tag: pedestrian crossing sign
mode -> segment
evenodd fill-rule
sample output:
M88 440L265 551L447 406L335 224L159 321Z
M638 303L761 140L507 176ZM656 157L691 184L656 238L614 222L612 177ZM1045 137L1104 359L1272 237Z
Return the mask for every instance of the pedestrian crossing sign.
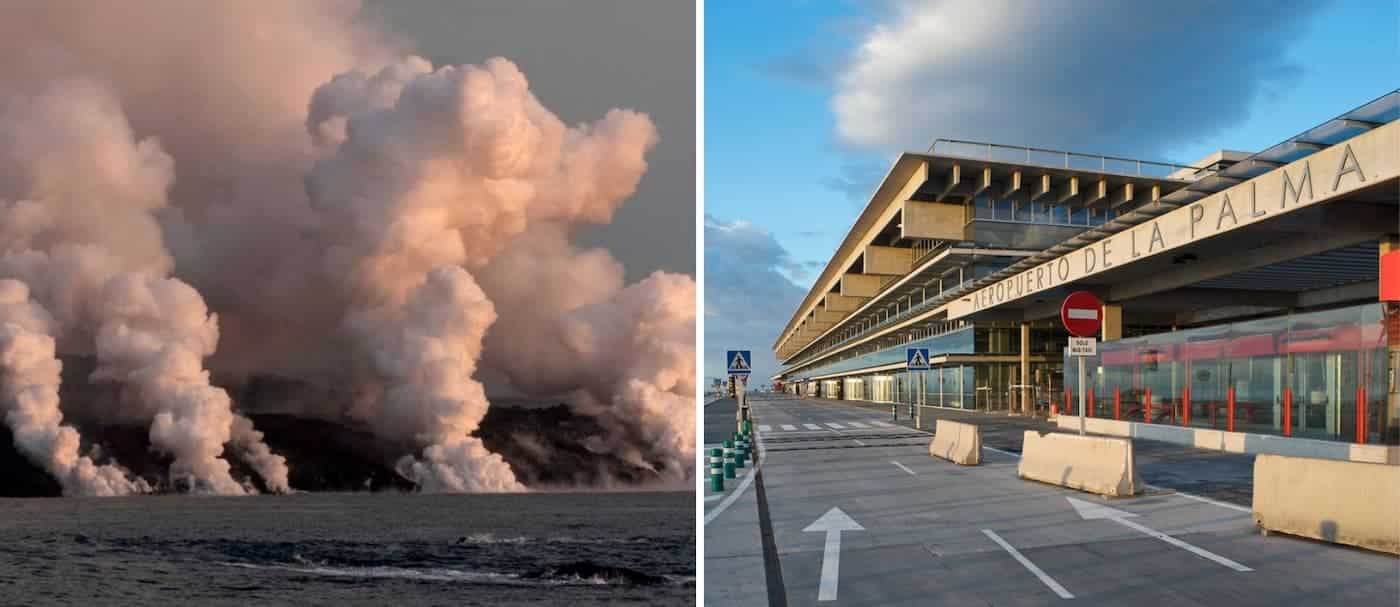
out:
M741 351L727 351L726 357L728 373L732 375L746 375L751 373L751 351L745 350Z
M929 348L906 348L906 369L912 371L921 371L930 369L929 356Z

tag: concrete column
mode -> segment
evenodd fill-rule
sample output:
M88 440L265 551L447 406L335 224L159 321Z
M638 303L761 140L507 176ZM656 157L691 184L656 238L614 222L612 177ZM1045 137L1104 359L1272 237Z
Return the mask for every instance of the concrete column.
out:
M1019 382L1022 386L1021 391L1021 414L1030 416L1032 407L1032 391L1024 387L1030 383L1030 363L1029 359L1031 346L1030 341L1030 322L1021 322L1020 327L1020 363Z
M1101 341L1114 341L1122 338L1122 317L1121 304L1116 304L1104 303L1102 311Z

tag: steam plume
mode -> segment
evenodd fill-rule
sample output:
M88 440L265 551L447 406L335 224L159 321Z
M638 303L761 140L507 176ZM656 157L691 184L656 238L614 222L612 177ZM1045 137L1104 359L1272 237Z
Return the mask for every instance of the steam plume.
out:
M475 375L483 364L505 373L519 392L566 396L577 412L598 416L611 431L594 446L674 476L692 452L694 282L687 276L659 274L624 289L621 265L603 250L577 251L568 238L579 226L609 222L643 176L658 134L645 114L617 108L594 122L567 126L535 98L523 73L507 59L490 59L480 65L436 66L407 52L403 43L358 21L358 3L348 0L87 3L57 0L0 8L0 279L15 280L16 318L47 316L43 323L0 316L14 366L4 366L0 396L42 394L43 430L62 439L63 451L23 448L36 461L75 461L71 466L44 464L57 477L79 468L106 479L109 494L147 489L118 469L76 459L78 436L60 424L55 355L93 357L98 368L87 380L121 387L114 408L85 410L83 424L148 424L150 445L171 457L170 478L189 479L197 490L235 494L250 490L224 457L246 461L270 491L290 491L288 466L222 389L211 385L209 368L235 376L271 373L356 391L350 405L330 399L310 405L308 414L360 424L403 453L396 469L427 491L521 491L509 466L473 436L490 404Z

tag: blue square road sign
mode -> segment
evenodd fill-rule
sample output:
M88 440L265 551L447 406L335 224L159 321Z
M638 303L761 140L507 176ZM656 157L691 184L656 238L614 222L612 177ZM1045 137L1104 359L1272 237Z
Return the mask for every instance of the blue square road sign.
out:
M735 375L746 375L751 373L751 351L747 350L731 350L726 352L727 370L728 374Z

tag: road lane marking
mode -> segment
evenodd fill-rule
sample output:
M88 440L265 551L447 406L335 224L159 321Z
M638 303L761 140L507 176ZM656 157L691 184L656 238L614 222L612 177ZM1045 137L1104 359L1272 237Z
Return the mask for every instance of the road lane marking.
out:
M767 425L760 425L758 429L762 432L768 432L772 430L771 426Z
M806 423L808 424L803 424L805 428L809 429L810 430L822 430L824 429L819 426L815 424L814 424Z
M888 427L892 426L892 424L888 422L880 421L872 421L871 423L878 426L884 427Z
M718 494L707 496L703 499L707 502L716 500L724 498L724 494L720 493L722 494Z
M819 587L818 602L836 601L838 590L841 533L845 531L864 531L863 527L857 523L837 507L833 507L818 519L804 529L803 532L825 532L825 540L822 569Z
M784 431L794 431L797 429L796 426L789 424L783 424L781 426Z
M704 524L707 525L713 520L721 514L737 500L752 483L757 474L747 474L737 487L722 501L713 509L706 513ZM766 450L759 450L756 457L753 468L755 472L762 466L767 454Z
M1150 484L1144 483L1144 487L1155 490L1164 491L1171 491L1182 497L1248 514L1252 514L1252 509L1245 507L1175 490Z
M1069 592L1061 585L993 531L989 529L982 529L981 531L1006 551L1029 571L1038 578L1048 587L1063 599L1073 599L1074 595Z
M826 423L827 426L833 429L841 430L846 428L840 424L836 423Z
M1145 488L1161 491L1171 491L1175 495L1185 498L1248 514L1253 514L1250 508L1228 503L1165 487L1144 483ZM999 449L983 445L984 449L1019 459L1021 454L1014 452Z
M1239 572L1250 572L1252 569L1239 563L1130 520L1128 518L1139 516L1134 513L1070 497L1065 497L1083 520L1108 519L1144 534L1158 539Z
M859 422L846 422L849 426L857 428L866 429L870 427L868 425Z
M863 447L867 445L858 439L852 439L854 443L858 445Z
M1153 529L1123 518L1112 518L1113 521L1186 550L1217 563L1239 572L1252 572L1252 569L1239 563Z
M892 464L898 467L907 473L911 475L917 475L916 473L902 464L896 461L891 461Z

